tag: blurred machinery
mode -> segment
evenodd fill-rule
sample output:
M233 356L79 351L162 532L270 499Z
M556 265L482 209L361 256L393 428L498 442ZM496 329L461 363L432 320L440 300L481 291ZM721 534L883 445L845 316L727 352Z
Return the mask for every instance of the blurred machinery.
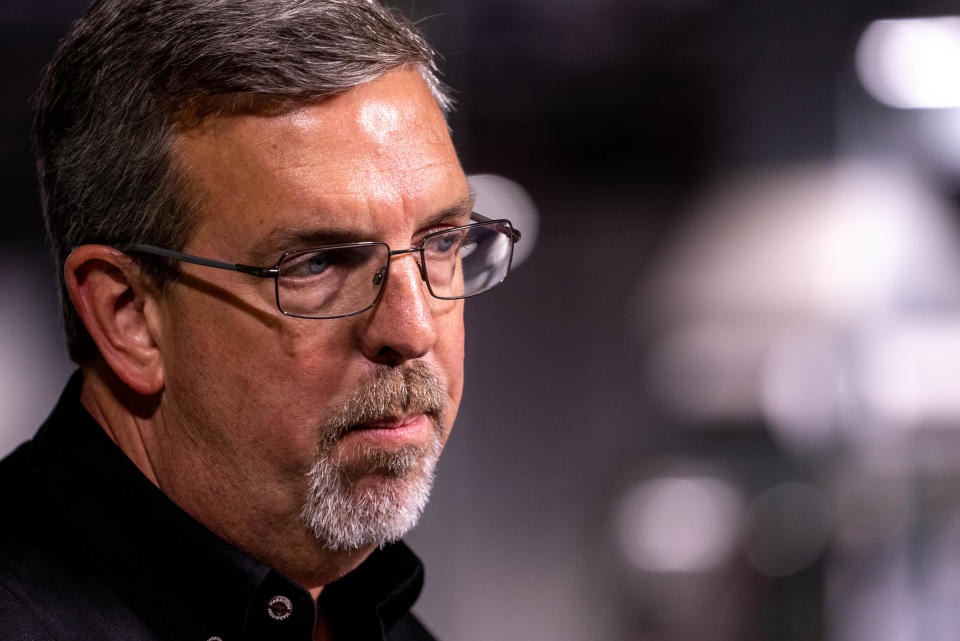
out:
M877 104L858 91L846 91L838 102L840 152L836 160L727 178L694 206L637 289L635 309L644 356L645 386L663 421L682 435L623 489L614 510L614 535L626 565L625 627L644 639L694 640L710 630L712 639L828 639L832 641L927 641L960 637L960 416L960 230L953 186L960 183L960 136L948 124L960 102L960 17L878 21L865 28L855 56L859 78Z

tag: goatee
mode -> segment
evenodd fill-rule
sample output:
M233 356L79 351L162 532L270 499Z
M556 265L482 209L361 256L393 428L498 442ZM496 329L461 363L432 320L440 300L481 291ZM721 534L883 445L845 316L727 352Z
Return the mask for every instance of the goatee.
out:
M428 365L417 360L403 367L380 367L361 379L354 396L332 415L321 428L315 461L307 474L308 488L300 518L322 546L332 551L347 551L369 546L380 546L400 538L415 525L427 503L432 486L436 463L443 445L445 430L444 413L447 397L445 386ZM424 414L433 425L430 441L423 446L411 444L395 447L384 447L367 444L351 450L348 457L337 446L345 435L357 426L414 414Z

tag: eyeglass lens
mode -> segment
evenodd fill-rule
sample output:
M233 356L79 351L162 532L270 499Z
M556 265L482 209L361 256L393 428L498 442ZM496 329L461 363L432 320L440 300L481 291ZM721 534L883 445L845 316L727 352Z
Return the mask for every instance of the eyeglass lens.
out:
M277 299L282 312L293 315L320 318L347 315L364 310L375 302L384 283L389 256L389 247L382 243L361 243L322 249L308 250L287 254L278 266ZM430 294L438 298L455 299L476 295L497 285L506 277L512 255L513 240L508 222L493 221L428 236L423 243L423 265Z
M286 254L278 267L277 286L277 301L283 313L314 318L343 316L360 312L374 304L385 281L390 249L383 243L361 243L321 249L313 249ZM510 223L495 221L470 226L428 236L423 243L423 266L430 292L435 298L453 299L473 296L494 287L506 277L513 251Z

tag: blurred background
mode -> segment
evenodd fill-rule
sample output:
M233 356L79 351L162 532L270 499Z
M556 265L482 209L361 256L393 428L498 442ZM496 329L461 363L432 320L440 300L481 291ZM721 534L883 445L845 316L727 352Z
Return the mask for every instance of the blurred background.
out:
M515 271L500 290L468 303L467 390L457 427L440 466L434 499L410 542L427 563L427 584L417 611L443 639L715 641L934 641L960 638L960 43L960 5L931 0L566 0L416 0L396 5L416 19L443 56L441 67L459 102L451 123L464 166L473 175L482 214L512 217L524 234ZM3 217L0 229L0 454L30 436L51 406L72 369L62 346L51 267L47 263L29 149L30 97L42 66L84 0L0 0Z

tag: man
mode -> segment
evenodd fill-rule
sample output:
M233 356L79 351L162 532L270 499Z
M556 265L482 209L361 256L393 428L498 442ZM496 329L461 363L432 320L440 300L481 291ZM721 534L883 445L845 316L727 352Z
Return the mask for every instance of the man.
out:
M37 436L0 464L0 638L42 640L432 639L409 611L422 583L422 566L398 539L414 524L427 501L434 465L453 424L462 392L463 299L491 288L505 278L518 234L507 221L491 221L472 213L472 198L443 119L449 101L434 73L432 50L407 22L369 0L100 0L72 27L46 71L37 97L36 142L44 213L60 277L68 347L81 368Z

